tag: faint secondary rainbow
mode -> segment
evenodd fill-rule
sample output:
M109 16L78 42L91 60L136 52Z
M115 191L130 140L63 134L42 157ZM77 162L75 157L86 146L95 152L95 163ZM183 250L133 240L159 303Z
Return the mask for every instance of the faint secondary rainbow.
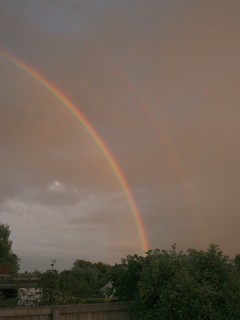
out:
M126 68L114 59L113 55L103 47L101 42L99 42L94 38L88 37L88 44L94 47L97 56L104 57L105 60L107 60L109 65L117 78L121 79L125 86L138 103L138 107L144 116L147 121L146 121L157 137L163 145L173 165L175 171L178 177L183 181L188 181L187 171L184 164L182 160L177 152L172 140L171 139L167 129L164 125L164 121L160 122L160 118L153 110L149 101L143 94L143 93L137 85L131 78L129 73ZM200 214L198 210L198 202L193 190L188 183L185 183L184 189L187 196L185 200L191 211L191 215L194 219L195 226L196 230L196 234L201 242L204 243L206 238L205 231L205 226L203 222L200 218Z
M10 63L14 65L21 70L48 91L52 96L56 98L67 111L83 126L88 133L104 155L109 164L118 180L127 199L137 227L143 251L149 250L149 243L144 224L133 194L127 181L117 161L105 143L103 139L97 131L86 117L69 98L60 91L56 86L37 71L15 56L4 49L0 49L0 56Z

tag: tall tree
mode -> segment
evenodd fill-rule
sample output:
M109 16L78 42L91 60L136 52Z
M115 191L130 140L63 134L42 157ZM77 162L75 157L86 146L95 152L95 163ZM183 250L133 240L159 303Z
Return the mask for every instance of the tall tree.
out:
M9 226L6 224L0 224L0 266L4 271L4 268L9 269L10 274L11 273L16 273L19 269L19 261L20 261L16 254L13 253L12 248L12 241L10 240L10 236L11 232Z

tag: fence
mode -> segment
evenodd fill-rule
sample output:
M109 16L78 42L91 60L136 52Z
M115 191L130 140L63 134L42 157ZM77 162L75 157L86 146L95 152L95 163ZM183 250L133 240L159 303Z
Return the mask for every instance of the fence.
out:
M129 304L124 302L117 302L115 303L86 304L76 305L57 306L41 307L36 307L14 308L4 308L0 309L0 319L3 320L133 320L129 313Z

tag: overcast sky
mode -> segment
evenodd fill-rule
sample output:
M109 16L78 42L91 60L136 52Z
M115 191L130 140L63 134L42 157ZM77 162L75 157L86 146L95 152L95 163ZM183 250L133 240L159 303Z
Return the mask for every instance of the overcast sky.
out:
M240 0L90 0L0 0L0 48L6 50L39 72L71 100L88 119L104 140L119 164L134 195L143 220L151 248L169 249L175 241L178 249L205 248L212 242L219 244L226 254L233 255L240 251L240 124L240 97L239 93L240 73ZM73 261L77 259L115 263L128 254L143 254L139 233L127 199L116 176L102 152L90 136L49 92L0 54L0 222L9 224L12 232L13 248L20 258L22 270L48 269L51 259L57 259L57 269L71 268Z

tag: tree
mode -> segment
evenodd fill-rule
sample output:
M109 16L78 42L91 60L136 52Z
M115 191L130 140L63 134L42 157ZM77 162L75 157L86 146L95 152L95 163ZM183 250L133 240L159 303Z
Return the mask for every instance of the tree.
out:
M61 272L60 277L60 288L73 295L80 298L98 298L101 294L100 289L107 284L110 279L110 271L111 267L108 265L101 262L95 263L83 260L77 259L73 264L72 271Z
M77 303L83 299L101 298L102 293L100 289L108 283L110 279L110 266L100 262L94 263L83 260L76 260L73 264L72 270L65 270L59 273L56 269L48 270L40 275L40 279L39 286L42 292L39 304L58 304Z
M61 297L61 293L59 291L59 274L57 270L47 270L47 271L41 274L40 277L39 286L41 289L41 294L39 300L42 305L60 304Z
M11 232L9 226L5 224L0 224L0 266L1 266L3 270L4 268L10 270L7 272L13 273L17 273L19 269L19 261L20 261L16 254L13 253L12 248L12 241L10 240L10 236Z
M134 255L129 255L124 259L122 259L121 263L114 266L111 273L112 280L113 286L113 291L118 298L122 300L134 300L136 296L138 283L140 279L144 261L144 258L136 254Z
M133 313L137 319L152 320L183 320L192 319L221 320L226 319L235 320L240 319L240 280L239 255L233 260L223 254L217 245L212 245L205 251L200 251L189 249L186 253L182 252L177 252L175 246L169 251L156 249L148 252L145 257L128 256L115 270L115 277L117 280L113 281L117 296L120 297L126 295L127 284L133 303Z

